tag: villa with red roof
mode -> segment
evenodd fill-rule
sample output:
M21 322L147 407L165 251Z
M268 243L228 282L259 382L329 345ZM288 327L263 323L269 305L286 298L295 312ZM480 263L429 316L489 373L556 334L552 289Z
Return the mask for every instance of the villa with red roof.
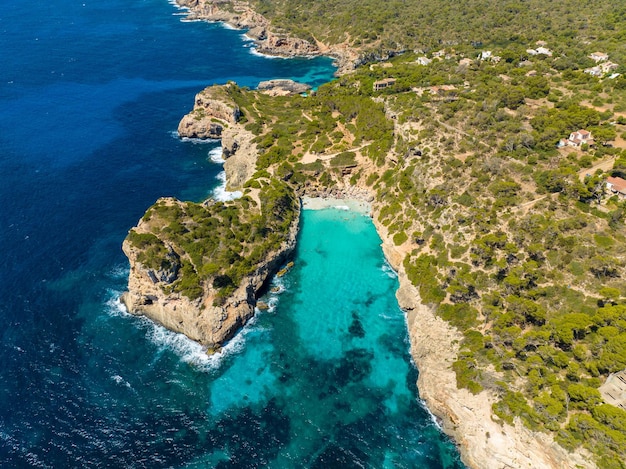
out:
M626 197L626 182L623 178L617 177L608 177L606 181L606 185L608 189L612 192L617 194L623 197Z
M579 147L584 144L591 146L595 143L592 137L591 132L583 129L573 132L569 135L568 139L561 139L558 146L561 147L566 146Z

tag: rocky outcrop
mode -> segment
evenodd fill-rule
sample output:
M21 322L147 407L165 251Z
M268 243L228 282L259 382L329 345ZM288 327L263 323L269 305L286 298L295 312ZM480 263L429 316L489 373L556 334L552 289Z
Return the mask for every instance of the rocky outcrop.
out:
M209 87L197 94L195 98L194 107L192 112L183 117L178 127L178 133L180 137L196 138L207 139L221 139L224 131L229 125L233 125L237 123L240 117L240 112L239 108L232 100L228 98L225 91L230 85L225 85L221 87L217 86Z
M286 96L305 93L311 89L311 86L288 79L274 79L260 82L257 88L260 91L271 96Z
M128 239L123 242L123 250L130 262L130 271L127 291L121 298L130 313L138 315L143 315L173 331L181 333L207 347L209 351L217 349L232 337L253 316L258 295L263 286L288 260L295 248L298 229L298 217L296 217L279 249L269 252L253 273L245 277L223 305L215 306L214 302L216 293L209 284L203 284L203 295L194 301L172 289L173 283L179 280L180 260L175 247L164 242L168 251L169 266L162 271L149 268L140 261L142 250L134 245ZM138 233L146 233L150 231L143 219L134 230ZM168 203L175 204L179 202L171 198Z
M178 127L178 132L180 137L207 139L220 139L222 144L222 155L225 161L224 165L229 189L241 188L246 181L251 178L255 171L258 152L256 145L253 141L255 136L238 122L241 116L241 110L228 95L227 90L234 85L228 84L223 86L216 85L208 87L196 95L193 110L182 118Z
M248 2L236 1L225 1L215 0L211 1L189 0L177 0L179 6L190 8L189 19L200 19L226 23L238 29L248 29L247 35L254 40L258 52L265 54L288 57L299 56L316 56L321 54L318 46L306 40L275 32L270 28L270 24L267 19L250 8Z
M256 164L258 156L257 146L253 141L255 137L252 133L246 130L242 126L238 125L225 130L222 139L222 146L223 158L225 159L224 168L226 175L228 189L233 190L241 188L252 176L256 170Z

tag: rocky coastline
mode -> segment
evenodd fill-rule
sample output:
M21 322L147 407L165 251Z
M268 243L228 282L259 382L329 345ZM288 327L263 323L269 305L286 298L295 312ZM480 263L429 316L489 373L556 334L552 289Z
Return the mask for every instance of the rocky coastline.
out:
M327 56L333 58L338 69L336 74L340 75L354 69L361 61L360 55L350 47L344 44L339 45L325 44L316 40L314 44L307 40L276 32L272 28L268 19L253 10L247 2L232 0L216 0L212 1L196 0L175 0L178 5L189 10L187 18L191 20L201 20L213 22L222 22L236 29L246 30L246 35L253 40L258 53L272 56L285 57L306 57Z
M595 467L588 454L581 450L572 453L561 447L548 435L528 430L517 419L515 427L493 419L492 405L496 397L485 391L475 395L464 389L458 389L452 365L458 353L459 332L437 316L432 309L421 303L419 293L409 280L402 265L405 254L396 247L386 228L377 221L380 208L374 201L371 214L380 237L385 257L398 274L400 286L397 293L398 304L406 313L412 357L419 371L418 388L425 405L441 423L443 431L457 443L464 463L469 467L484 469L519 468L564 468ZM199 303L187 302L179 296L160 296L154 293L154 278L136 260L136 253L125 243L124 250L131 261L129 292L124 295L123 300L131 312L148 316L167 327L184 333L193 339L210 346L218 346L233 335L253 314L259 289L288 257L294 249L298 226L294 224L283 249L268 258L264 267L248 278L233 294L224 308L206 310L209 316L197 315ZM252 140L254 136L237 123L237 110L230 104L223 109L220 98L207 98L205 89L196 98L193 112L183 118L179 127L180 136L222 139L228 185L232 188L241 187L253 174L258 153ZM341 73L354 67L359 62L357 53L272 33L268 20L256 13L244 2L202 2L198 0L176 0L179 5L190 9L189 18L224 22L236 28L248 30L247 34L254 39L259 52L279 56L302 56L329 55L338 59ZM307 188L300 196L347 198L369 203L374 199L367 187L333 188ZM194 334L180 325L190 323L205 335Z
M259 295L265 285L291 257L295 249L297 234L299 229L298 216L289 229L285 240L278 250L267 253L261 265L251 274L244 278L225 303L221 305L214 304L215 292L205 285L202 297L193 300L180 293L172 291L170 287L178 278L175 271L170 275L164 275L145 265L139 259L140 251L127 240L124 241L122 248L130 263L128 290L122 295L121 300L131 314L143 315L172 331L181 333L206 347L208 353L214 352L235 335L254 315ZM146 233L145 221L141 220L135 229L140 233ZM169 246L173 254L175 247Z

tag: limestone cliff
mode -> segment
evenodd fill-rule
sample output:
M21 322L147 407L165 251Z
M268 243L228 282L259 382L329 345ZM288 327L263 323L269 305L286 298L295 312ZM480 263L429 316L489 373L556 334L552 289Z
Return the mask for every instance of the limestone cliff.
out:
M269 21L264 17L250 8L247 2L239 1L224 1L176 0L179 5L190 9L189 19L203 19L211 21L224 22L238 29L248 29L247 35L254 40L258 51L265 54L281 56L315 56L320 54L318 47L308 41L283 34L279 34L271 29Z
M254 40L257 51L263 54L286 57L305 56L311 57L322 55L335 58L338 68L338 75L354 69L363 60L358 51L346 44L325 44L313 38L313 42L278 32L273 28L268 19L253 10L247 2L232 0L176 0L177 4L190 10L188 18L227 23L234 28L247 30L246 35Z
M220 139L222 144L222 154L225 161L224 167L227 175L228 188L240 188L253 175L258 155L257 147L253 140L255 136L243 126L239 122L241 115L240 109L228 93L233 84L229 84L221 86L217 85L208 87L196 95L193 110L182 118L178 127L178 133L181 138Z
M395 244L375 214L374 219L377 230L383 241L382 247L386 258L398 273L400 286L396 294L399 305L406 313L412 356L419 370L418 387L420 396L428 408L439 420L445 433L452 437L458 446L465 464L472 468L489 469L517 468L573 469L582 467L589 468L596 467L586 450L579 450L571 452L558 445L549 434L530 431L517 419L514 427L498 420L492 416L492 405L497 398L486 390L474 395L466 389L458 388L456 376L451 366L458 356L458 345L464 337L457 330L435 314L433 310L421 302L419 292L406 275L402 262L404 255Z
M192 112L183 117L178 127L179 136L191 138L199 138L203 139L207 138L220 139L225 129L237 123L240 117L240 111L238 107L232 100L228 98L226 91L230 85L209 87L197 94L195 98L194 107Z
M265 205L259 210L253 207L254 202L246 198L226 203L195 204L174 199L160 199L131 231L123 244L123 250L130 262L130 272L127 292L121 297L129 312L148 317L173 331L181 333L213 350L228 340L253 316L257 297L264 284L286 263L295 247L300 210L295 193L285 185L276 183L267 185L268 189L260 195Z

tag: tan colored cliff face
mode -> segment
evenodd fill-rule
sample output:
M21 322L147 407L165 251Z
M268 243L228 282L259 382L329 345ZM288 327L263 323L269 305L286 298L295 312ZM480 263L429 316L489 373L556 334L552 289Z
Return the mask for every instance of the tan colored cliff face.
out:
M389 261L399 274L400 287L396 294L399 305L406 312L411 346L411 354L419 370L418 387L420 396L430 411L441 421L443 430L454 439L459 447L464 463L475 469L500 469L504 468L559 469L596 468L589 454L582 449L572 453L557 444L550 435L529 430L517 419L514 426L494 420L492 409L496 397L487 391L474 395L466 389L459 389L452 366L458 355L458 345L463 337L458 331L436 315L429 307L421 303L419 293L406 276L399 253L395 252L395 248L384 235L386 230L382 225L375 223L383 241L383 248Z
M220 139L227 128L231 125L235 125L238 121L240 117L240 112L239 108L232 100L228 99L224 90L231 85L225 85L223 86L213 86L207 88L196 95L192 112L183 117L178 126L178 133L180 137L208 139Z
M209 285L203 285L204 293L198 300L192 300L176 292L169 292L169 287L178 279L176 275L163 275L141 264L138 260L140 250L136 248L127 240L123 244L123 250L129 260L131 269L129 275L128 290L121 298L130 313L145 316L171 330L182 334L212 350L217 348L233 337L253 315L259 290L289 257L295 248L298 228L298 218L296 218L279 250L267 253L266 259L256 271L244 278L239 286L222 306L214 306L215 293ZM135 229L139 232L146 231L142 220Z

